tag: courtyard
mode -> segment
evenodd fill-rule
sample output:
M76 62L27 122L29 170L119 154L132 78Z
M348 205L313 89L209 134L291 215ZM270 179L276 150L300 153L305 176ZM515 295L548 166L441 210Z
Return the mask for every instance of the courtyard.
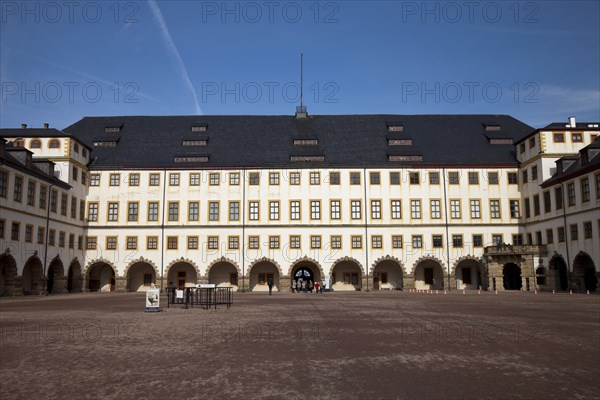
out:
M447 294L395 292L338 292L318 294L264 293L235 293L233 308L216 310L186 309L179 305L168 308L163 295L160 313L144 313L144 293L86 293L40 297L0 298L0 397L4 399L50 398L111 399L199 398L204 399L561 399L600 399L600 299L597 295L514 292L452 292Z

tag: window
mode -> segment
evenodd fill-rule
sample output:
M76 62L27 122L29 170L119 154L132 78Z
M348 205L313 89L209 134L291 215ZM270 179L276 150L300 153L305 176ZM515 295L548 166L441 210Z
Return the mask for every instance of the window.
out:
M373 235L371 238L371 247L374 249L381 249L383 246L383 240L381 235Z
M531 180L533 181L537 181L538 177L538 171L537 166L533 165L531 169Z
M219 248L219 237L217 236L209 236L208 238L207 245L207 249L211 250L215 250Z
M510 207L510 212L511 218L520 218L520 211L519 200L511 200L509 201Z
M54 189L51 190L50 203L50 211L56 213L57 209L58 197L58 191Z
M572 133L571 135L573 144L574 143L579 143L583 142L582 134L580 133Z
M148 250L156 250L158 247L158 237L154 236L148 236L147 239L147 246L146 246Z
M106 239L106 249L109 250L116 250L118 246L117 236L108 236Z
M379 200L371 200L371 218L374 219L381 219L381 201Z
M402 217L402 213L401 200L391 200L391 218L394 219L401 219Z
M31 243L33 240L33 225L26 225L25 228L25 242Z
M128 204L128 221L138 221L139 205L139 203L135 202L131 202L129 203Z
M461 207L460 200L451 200L450 202L451 214L451 218L454 219L460 219L461 217Z
M582 202L586 202L590 201L590 191L589 180L586 176L580 180L581 190Z
M189 178L189 186L199 186L200 184L200 174L198 173L190 173Z
M429 183L432 185L436 185L440 184L439 172L429 172Z
M233 201L229 203L229 220L232 221L238 221L239 219L240 207L240 203L237 201Z
M249 204L249 220L259 220L259 202L257 201L250 201Z
M352 237L351 235L351 245L353 249L358 249L362 248L362 236L357 235L353 235Z
M360 185L360 173L358 172L350 172L350 184L353 185Z
M149 176L149 186L159 186L160 184L160 174L156 173L151 173Z
M86 236L86 249L89 250L96 250L97 246L97 237L92 237L88 236L87 238Z
M119 186L120 184L120 174L116 173L112 173L114 174L110 174L109 185L112 186Z
M37 243L40 244L44 244L45 234L45 228L41 227L38 227L37 234ZM3 234L4 228L3 224L0 228L0 238L3 238L4 236ZM0 221L0 223L4 224L3 223L3 221Z
M290 248L295 249L300 249L301 245L301 243L300 236L296 235L292 235L291 237L290 235Z
M290 171L289 176L290 185L300 185L300 172L291 172Z
M518 184L518 176L516 172L508 172L507 176L508 180L508 184Z
M48 235L48 245L53 246L55 245L55 237L56 233L55 229L50 229Z
M540 199L539 195L535 194L533 198L534 211L534 215L536 216L540 215Z
M492 237L492 242L494 246L498 246L503 243L503 236L500 234L493 234Z
M212 186L219 186L220 184L220 177L219 173L210 173L209 176L209 185Z
M499 172L488 172L488 183L491 184L495 184L493 185L499 184L498 173Z
M40 208L45 210L47 205L47 186L43 185L40 185L40 192L38 205L39 207Z
M393 185L400 185L400 173L398 172L390 172L390 184Z
M527 183L528 181L528 174L527 169L523 169L522 172L522 179L523 183Z
M565 242L565 232L564 227L558 227L557 230L558 241L562 243L563 242Z
M574 206L576 202L575 187L574 183L569 183L567 186L568 205L570 206Z
M501 200L490 200L490 217L493 219L497 219L501 218L500 201Z
M316 200L312 200L314 201L310 201L311 213L311 219L315 220L319 220L321 218L320 213L320 205L321 205L320 201Z
M79 171L76 166L72 166L72 175L73 181L78 181L78 173Z
M469 172L468 174L469 184L472 185L478 185L479 183L479 176L478 172Z
M340 173L338 172L330 172L329 177L329 181L330 185L340 185Z
M592 227L592 223L590 222L585 222L583 223L584 233L584 238L587 239L591 239L593 235Z
M536 139L534 135L533 137L530 138L528 144L529 149L533 149L534 148L536 143Z
M596 187L596 199L600 199L600 173L598 173L595 175Z
M330 237L331 243L331 249L341 249L341 236L337 235L334 235Z
M354 219L361 219L361 201L359 200L352 200L351 203L351 218Z
M169 185L172 186L179 186L180 182L180 174L178 173L170 173L169 176Z
M159 203L157 202L149 202L148 205L148 221L158 221Z
M550 213L551 211L551 195L550 191L544 191L543 194L544 212L546 213Z
M249 236L249 243L248 245L249 249L258 249L259 247L259 236Z
M235 186L239 185L240 179L240 174L236 172L233 172L229 174L229 183L231 186Z
M341 201L339 200L331 200L330 205L330 211L331 219L334 220L339 220L341 217Z
M269 219L272 220L279 220L279 211L280 205L279 201L270 201L269 204Z
M311 235L310 237L311 249L320 249L321 247L321 236L315 235Z
M118 213L119 203L115 202L109 202L108 205L108 221L118 221Z
M473 246L476 247L482 247L483 245L483 236L480 234L476 234L472 235Z
M397 249L402 249L403 242L402 240L402 236L400 235L393 235L392 238L392 248Z
M301 205L300 201L291 201L290 204L290 220L300 220L301 210Z
M239 249L239 237L237 236L229 236L228 239L228 249L232 250L236 250Z
M459 173L455 171L451 171L449 172L448 173L448 178L449 184L454 185L460 184L459 183Z
M78 250L82 250L83 248L83 236L79 235L78 237L77 246Z
M553 230L551 229L547 229L546 232L546 240L547 244L552 244L553 242Z
M536 234L536 244L540 245L544 244L542 242L542 235L541 231L537 231Z
M61 198L61 215L65 216L67 215L68 201L68 194L64 193L62 193Z
M422 235L413 235L412 238L412 247L418 249L423 247L423 244Z
M521 154L525 152L525 143L521 143L519 146L519 153Z
M414 185L420 184L420 181L419 172L410 172L409 175L409 180L410 184L416 184Z
M570 239L573 241L578 240L578 226L577 224L573 224L571 225L570 226Z
M210 201L209 204L209 221L219 221L220 213L219 206L219 202L217 201Z
M178 221L179 219L179 203L177 202L168 202L168 221Z
M22 200L23 180L23 178L19 176L15 176L14 190L13 195L13 200L17 202L21 202Z
M380 173L378 172L370 172L370 184L373 185L380 185Z
M127 250L136 250L138 246L138 238L136 237L127 237L127 241L126 244Z
M98 203L89 203L88 206L88 221L91 222L97 222L98 220Z
M84 148L82 148L82 155L84 158L87 157L87 150Z
M60 148L60 141L56 139L51 139L49 143L49 147L50 149L55 148Z
M188 203L188 220L191 221L198 221L199 219L199 202L195 201L192 201Z
M27 197L27 204L31 206L35 206L35 189L36 185L34 181L29 180L28 182Z
M41 141L38 139L32 139L30 142L30 148L34 148L38 149L41 148Z
M320 183L320 173L318 172L313 172L310 172L310 185L319 185Z
M562 188L563 187L559 186L555 188L555 197L556 209L559 210L563 208L562 189Z
M91 174L90 177L90 186L99 186L100 184L100 174Z
M564 143L565 141L564 134L562 133L554 133L553 136L553 141L556 143Z
M459 248L463 247L463 236L461 235L452 235L452 239L453 247L455 248Z
M250 172L248 182L249 180L249 185L259 185L260 181L260 176L258 172Z
M170 250L177 250L178 246L178 237L176 236L167 236L167 249Z
M278 172L270 172L269 175L269 184L272 185L279 185L280 180L280 176Z
M441 204L440 200L431 200L430 204L431 208L431 218L434 219L438 219L442 218L442 211Z
M480 201L481 200L470 200L470 205L471 219L479 219L481 218Z
M420 219L421 217L421 201L419 200L411 200L411 218L414 219Z

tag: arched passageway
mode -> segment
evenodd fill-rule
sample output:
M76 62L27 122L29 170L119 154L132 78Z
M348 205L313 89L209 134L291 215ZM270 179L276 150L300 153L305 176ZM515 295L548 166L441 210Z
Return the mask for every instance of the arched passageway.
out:
M280 285L280 274L278 268L273 262L264 260L266 261L260 261L254 264L249 270L250 282L250 291L268 291L268 283L270 279L273 281L273 291L279 291Z
M420 290L435 290L444 288L444 275L442 266L436 260L423 260L416 266L414 274L415 278L415 289Z
M91 292L111 292L115 290L115 272L111 265L103 262L99 262L91 265L88 269L87 275L88 285L88 290Z
M505 290L521 290L522 286L521 268L514 263L506 263L503 268L503 282Z
M43 266L41 260L36 256L32 256L26 262L21 276L23 289L23 294L27 295L31 295L33 294L37 295L42 293L44 289L43 286Z
M148 263L144 262L137 262L129 267L127 273L127 277L126 290L129 292L144 291L150 288L154 284L156 283L156 272L152 265Z
M588 290L592 292L596 291L598 286L598 282L596 269L592 259L586 252L580 252L575 258L573 262L573 284L574 290L580 291L584 291Z
M342 260L335 263L332 269L331 274L332 285L331 288L335 291L346 291L361 290L362 286L362 273L360 265L356 261L350 260Z
M189 263L182 261L183 262L178 262L170 267L167 272L167 277L169 285L173 285L179 289L183 289L186 287L193 287L197 285L198 279L198 275L197 271L195 267Z
M403 289L403 271L400 265L395 260L383 260L376 264L373 270L373 290L399 290Z

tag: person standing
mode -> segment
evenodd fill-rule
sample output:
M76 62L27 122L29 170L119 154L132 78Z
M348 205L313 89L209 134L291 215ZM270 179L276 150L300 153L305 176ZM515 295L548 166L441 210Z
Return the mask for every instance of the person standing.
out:
M297 285L296 287L296 280L293 280L292 283L292 293L295 293L296 289Z
M315 284L315 293L318 294L320 289L320 285L319 281L316 281Z
M271 277L269 277L267 281L268 286L269 290L269 295L272 295L273 282L273 278Z
M307 282L303 280L302 283L302 289L304 292L305 294L307 291Z

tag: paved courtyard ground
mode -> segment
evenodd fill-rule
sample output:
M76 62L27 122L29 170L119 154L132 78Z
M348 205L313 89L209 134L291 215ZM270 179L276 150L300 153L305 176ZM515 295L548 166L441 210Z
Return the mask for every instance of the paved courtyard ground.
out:
M600 399L600 296L588 295L515 293L427 294L392 292L384 293L267 294L235 293L233 308L213 310L165 308L159 313L143 313L144 293L93 293L0 300L0 398L100 399L442 399Z

